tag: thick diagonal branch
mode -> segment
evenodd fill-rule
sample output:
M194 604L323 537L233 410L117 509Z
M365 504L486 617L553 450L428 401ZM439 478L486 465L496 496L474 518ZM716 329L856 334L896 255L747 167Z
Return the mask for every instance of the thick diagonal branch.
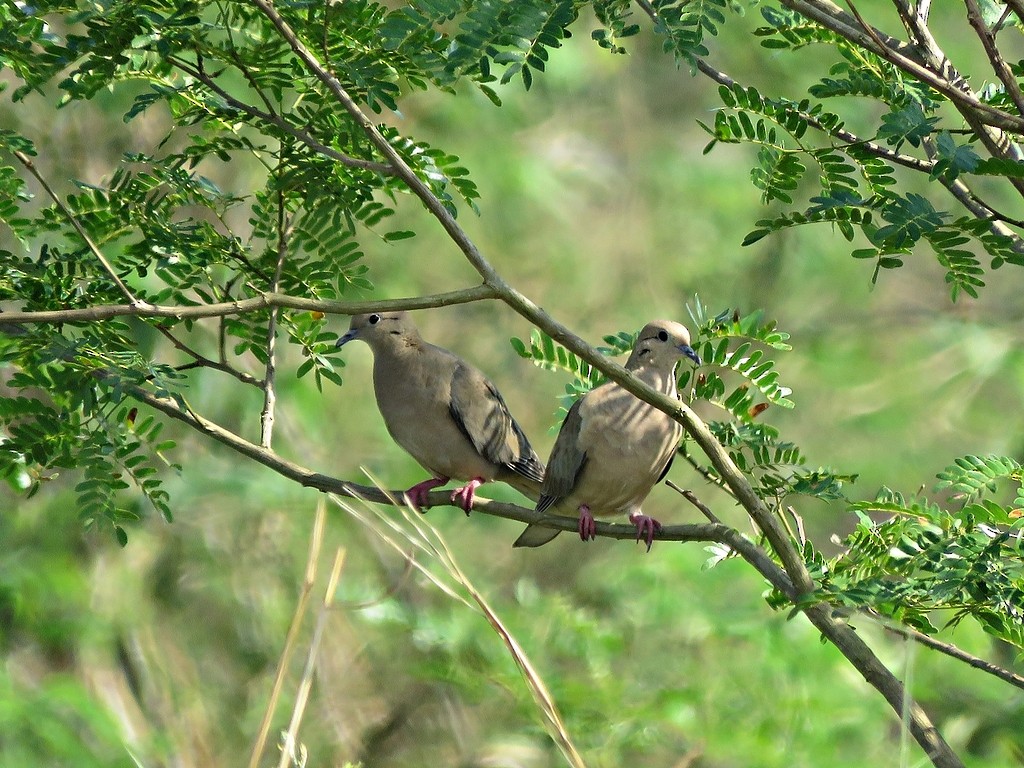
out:
M372 143L438 221L484 280L514 310L537 325L556 341L580 356L632 393L676 418L693 437L762 531L782 561L788 576L793 581L796 599L812 593L813 584L801 557L778 520L764 504L704 423L688 407L648 387L599 353L503 280L424 182L415 173L362 112L341 84L306 47L269 0L252 0L277 29L309 71L318 78L361 126ZM872 686L879 690L897 713L903 714L908 706L904 686L877 658L851 628L832 619L830 609L823 605L812 605L804 610L808 617L844 654ZM919 705L911 703L909 707L909 726L912 734L938 768L961 768L962 763L937 731Z

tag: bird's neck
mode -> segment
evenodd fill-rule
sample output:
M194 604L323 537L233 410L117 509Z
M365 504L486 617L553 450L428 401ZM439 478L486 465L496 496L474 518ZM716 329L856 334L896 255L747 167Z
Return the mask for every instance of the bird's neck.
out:
M419 336L406 335L392 340L385 344L381 344L375 347L374 352L375 358L388 359L394 359L401 358L418 351L422 346L422 342Z
M676 365L672 365L667 371L664 367L649 365L642 365L632 370L635 376L652 388L670 397L676 397L677 390Z

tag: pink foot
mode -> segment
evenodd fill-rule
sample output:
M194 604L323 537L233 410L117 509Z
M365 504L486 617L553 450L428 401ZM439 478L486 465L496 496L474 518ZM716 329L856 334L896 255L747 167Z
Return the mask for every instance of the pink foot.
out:
M408 489L405 494L410 504L418 511L422 512L421 508L427 504L429 491L437 487L446 484L450 478L444 477L440 478L430 478L415 485Z
M484 483L483 479L478 477L471 480L464 486L457 489L452 493L451 498L452 502L462 507L468 516L473 505L475 489Z
M661 531L662 525L655 519L639 512L630 513L629 521L637 527L637 539L638 543L642 538L646 543L648 553L652 546L655 534Z
M585 541L596 538L596 523L592 514L589 508L585 503L579 506L579 519L578 530L581 540Z

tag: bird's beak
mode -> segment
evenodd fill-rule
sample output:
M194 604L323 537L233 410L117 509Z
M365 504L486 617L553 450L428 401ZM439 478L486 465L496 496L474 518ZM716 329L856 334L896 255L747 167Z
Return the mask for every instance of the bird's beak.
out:
M694 361L697 365L701 365L701 359L694 349L688 345L679 345L678 350L685 356Z
M337 339L335 347L339 348L354 339L358 338L358 329L350 329L350 330Z

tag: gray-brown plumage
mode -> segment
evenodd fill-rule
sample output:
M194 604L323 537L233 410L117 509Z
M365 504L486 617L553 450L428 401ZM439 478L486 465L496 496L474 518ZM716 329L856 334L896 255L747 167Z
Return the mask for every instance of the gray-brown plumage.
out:
M660 523L642 513L640 507L652 488L667 473L681 437L682 427L666 414L637 398L614 382L607 382L588 393L571 407L562 425L551 453L536 510L543 512L555 507L566 514L579 514L578 534L585 541L596 536L594 518L625 513L637 528L637 539L646 541L649 550ZM688 330L679 323L662 320L650 323L642 329L625 367L646 384L672 397L677 397L676 366L682 357L701 363L691 346ZM513 546L539 546L556 537L559 531L530 524Z
M538 496L544 468L519 424L514 420L496 387L479 371L449 351L424 341L406 312L361 314L351 318L350 330L338 339L337 347L359 338L370 346L374 354L373 379L376 400L389 434L433 477L411 487L405 494L416 509L425 504L428 492L454 478L467 483L453 492L451 498L469 514L477 486L493 480L506 482L535 501Z

